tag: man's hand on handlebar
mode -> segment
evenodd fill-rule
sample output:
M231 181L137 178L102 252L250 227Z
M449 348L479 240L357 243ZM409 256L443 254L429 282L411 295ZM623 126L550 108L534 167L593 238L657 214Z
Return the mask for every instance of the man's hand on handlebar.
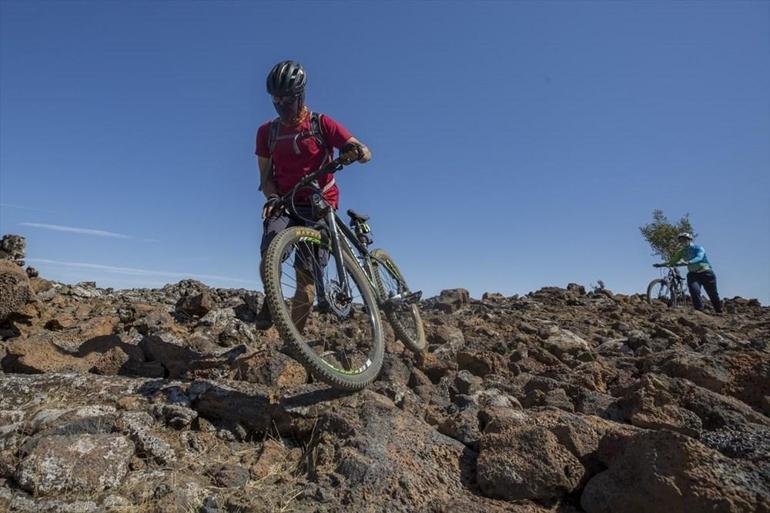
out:
M262 210L262 219L266 219L270 217L276 204L280 201L280 196L273 194L268 196Z
M346 165L356 161L363 163L368 162L371 158L371 152L367 147L359 143L348 143L341 150L340 160Z
M666 267L672 267L687 266L688 262L683 260L672 264L668 263L657 263L653 264L653 267L659 268Z

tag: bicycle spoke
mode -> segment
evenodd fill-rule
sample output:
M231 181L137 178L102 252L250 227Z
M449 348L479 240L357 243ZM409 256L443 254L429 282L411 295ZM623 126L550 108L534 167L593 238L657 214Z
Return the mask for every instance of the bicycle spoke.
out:
M353 372L367 367L371 358L372 342L375 336L373 320L368 316L361 316L361 309L366 303L360 285L348 272L346 279L338 275L334 254L325 247L313 241L299 240L292 245L291 251L285 251L280 265L281 271L280 275L281 295L296 327L309 341L308 347L322 360L326 361L330 366L341 369L345 372ZM343 294L344 283L348 284L350 290ZM322 302L325 309L320 309Z

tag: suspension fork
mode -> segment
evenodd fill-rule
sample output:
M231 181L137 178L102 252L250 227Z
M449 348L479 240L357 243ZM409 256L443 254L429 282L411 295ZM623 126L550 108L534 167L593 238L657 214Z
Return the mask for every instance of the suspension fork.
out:
M340 242L339 231L336 222L336 218L332 209L330 207L326 215L326 221L330 236L332 248L332 252L335 257L335 263L342 291L349 297L351 296L350 286L348 280L347 274L344 269L343 256L342 248Z

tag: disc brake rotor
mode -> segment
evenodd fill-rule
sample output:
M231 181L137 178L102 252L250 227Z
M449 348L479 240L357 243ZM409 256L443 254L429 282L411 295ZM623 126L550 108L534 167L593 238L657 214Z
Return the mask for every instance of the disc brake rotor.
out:
M351 311L353 302L351 297L343 291L342 287L335 279L325 286L325 293L328 310L341 319L349 317Z

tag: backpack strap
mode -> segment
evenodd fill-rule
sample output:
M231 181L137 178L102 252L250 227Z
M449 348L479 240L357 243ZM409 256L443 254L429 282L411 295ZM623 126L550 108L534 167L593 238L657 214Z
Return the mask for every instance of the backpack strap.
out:
M273 152L278 141L283 140L291 139L293 143L293 149L296 154L300 153L298 141L308 137L314 137L319 145L324 149L324 165L331 161L332 153L327 145L322 126L322 114L315 112L311 112L310 117L310 130L301 132L296 134L290 134L279 136L280 124L280 118L276 118L272 121L268 138L268 145L270 155L268 165L270 170L271 176L274 174L273 161ZM332 179L323 187L323 193L336 184L333 176Z
M299 154L300 150L298 142L303 139L310 137L314 137L318 143L325 151L325 157L329 156L330 152L325 139L323 132L321 120L321 114L312 112L310 116L310 130L306 130L295 134L278 135L280 126L280 121L278 117L273 121L271 126L268 140L271 157L276 145L278 141L285 140L292 140L294 150L295 154Z
M311 135L315 137L320 146L324 149L325 152L324 163L328 163L331 159L331 152L326 142L323 131L322 124L322 114L314 112L312 112L310 119Z
M326 142L322 127L322 114L314 112L312 112L310 119L311 133L313 137L315 137L319 145L323 148L325 153L324 158L324 166L332 160L333 154ZM328 183L323 187L322 192L325 193L337 184L333 175L332 176Z

